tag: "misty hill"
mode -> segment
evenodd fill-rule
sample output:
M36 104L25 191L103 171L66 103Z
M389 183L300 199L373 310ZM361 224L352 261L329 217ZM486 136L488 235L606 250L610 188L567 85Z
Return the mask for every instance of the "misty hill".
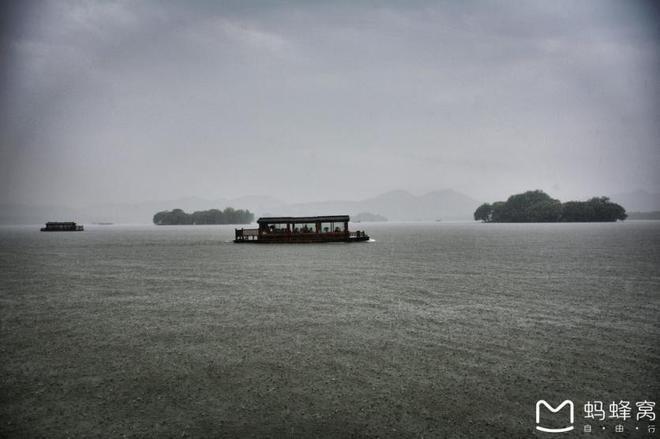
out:
M65 222L71 221L84 222L79 220L80 212L76 209L60 206L32 206L21 204L2 204L0 207L0 224L19 224L42 225L48 221Z
M405 191L393 191L366 201L365 206L368 211L377 212L393 219L406 220L469 219L471 213L479 203L475 200L465 195L452 190L443 190L428 193L417 197Z
M660 210L660 194L656 193L651 193L644 190L639 190L631 192L616 194L610 197L612 201L620 204L630 211L647 212Z
M10 204L0 205L0 224L42 224L48 221L74 221L87 224L101 222L109 222L119 224L151 224L154 213L179 208L185 211L201 211L213 208L223 208L231 206L249 206L250 210L262 212L274 206L281 206L285 203L272 197L247 196L234 199L226 199L222 198L213 200L196 197L188 197L163 201L152 201L140 203L125 203L92 205L79 208L75 208L56 206L31 206L20 204Z
M363 212L367 212L385 217L391 221L398 221L470 219L479 202L461 193L451 190L434 191L420 196L416 196L403 190L398 190L357 201L340 200L290 204L269 196L249 196L232 199L218 199L212 200L194 197L183 198L166 201L157 201L134 204L108 204L74 208L46 206L4 205L0 214L0 224L42 224L48 221L75 221L81 223L107 222L120 223L148 224L152 222L153 213L177 208L187 211L200 211L210 209L223 209L230 206L240 209L248 209L258 216L273 215L320 215L338 213L347 213L353 216Z
M155 214L153 218L153 223L157 225L207 225L230 224L251 224L254 220L254 214L247 210L235 209L228 207L223 210L216 209L212 209L204 211L196 211L190 214L185 212L181 209L174 209L171 211L162 211Z
M648 212L631 212L628 214L628 218L632 220L660 220L660 211L650 211Z
M48 221L75 221L81 223L108 222L130 224L146 224L151 222L154 212L166 210L178 207L190 211L201 210L216 206L224 206L228 204L228 200L216 200L212 201L194 197L189 197L166 201L153 201L136 204L125 203L93 205L79 208L74 208L58 206L30 206L18 204L10 204L1 206L0 217L0 224L42 224Z
M387 218L381 215L374 214L369 212L361 212L352 216L351 219L354 222L386 222Z
M300 203L282 207L286 210L276 214L304 215L323 214L335 212L346 212L353 215L363 212L368 212L386 217L392 221L411 221L445 219L471 219L472 213L479 203L475 200L465 195L452 190L435 191L420 196L416 196L406 191L396 190L373 197L358 201L331 201L312 203Z

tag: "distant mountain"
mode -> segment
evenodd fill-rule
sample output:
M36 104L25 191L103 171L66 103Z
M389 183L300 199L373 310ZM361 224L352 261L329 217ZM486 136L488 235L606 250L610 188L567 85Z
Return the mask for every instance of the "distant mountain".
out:
M0 224L15 224L42 225L48 221L79 221L79 210L58 206L30 206L22 204L4 204L0 206Z
M628 211L647 212L660 210L660 194L656 193L650 193L644 190L639 190L631 192L616 194L611 196L610 199L624 207Z
M195 197L187 197L166 201L154 201L135 204L113 204L95 205L79 209L80 213L81 221L88 222L101 222L105 221L117 223L151 223L153 216L156 212L178 208L188 212L192 212L200 210L206 210L210 208L225 208L227 201L223 199L215 200L211 200Z
M364 210L380 214L392 220L406 220L410 221L423 220L433 220L442 219L446 220L459 219L471 219L474 211L480 203L472 198L458 192L448 189L429 193L419 196L415 196L405 191L398 190L386 193L371 199L364 200Z
M412 221L445 219L449 220L464 219L471 219L474 211L478 207L479 202L463 194L450 190L435 191L420 196L416 196L406 191L397 190L359 201L332 201L308 203L300 203L281 207L281 210L271 211L278 215L319 215L337 213L355 215L361 212L370 212L377 215L381 215L392 221Z
M252 213L262 214L273 209L277 209L287 204L285 202L271 196L253 196L245 196L229 200L225 203L229 206L236 208L248 208Z
M154 214L161 211L178 208L187 212L232 207L239 209L248 209L257 216L270 215L310 215L343 214L357 215L362 212L366 212L385 217L391 221L398 221L471 219L474 211L480 203L464 194L450 190L435 191L420 196L416 196L403 190L397 190L359 201L349 201L343 200L290 204L270 196L248 196L232 199L221 199L211 200L194 197L184 198L167 201L157 201L134 204L111 204L95 205L76 209L63 207L43 206L4 205L0 213L0 224L42 224L48 221L74 221L85 224L97 222L151 224Z
M646 212L628 212L628 220L660 220L660 211L648 211Z
M202 211L210 209L223 209L227 207L233 207L237 209L249 209L252 213L262 212L274 206L281 206L284 202L268 196L246 196L241 198L229 199L222 198L213 200L196 197L188 197L165 201L155 201L136 204L116 204L96 205L83 208L77 210L81 222L103 222L147 224L152 223L153 215L158 212L178 208L188 212Z
M354 222L386 222L387 218L381 215L374 214L369 212L361 212L352 216L351 219Z
M215 207L224 208L227 204L227 200L218 200L212 201L194 197L165 201L154 201L135 204L124 203L91 205L79 208L75 208L52 206L31 206L16 204L0 205L0 224L42 224L48 221L72 221L88 224L98 222L105 222L129 224L150 224L155 213L160 211L178 208L191 212Z

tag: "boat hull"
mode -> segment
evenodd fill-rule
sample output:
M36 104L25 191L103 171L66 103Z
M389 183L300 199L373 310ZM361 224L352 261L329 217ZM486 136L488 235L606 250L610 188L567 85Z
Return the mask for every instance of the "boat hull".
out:
M59 230L42 228L39 230L42 232L77 232L84 231L84 229L82 228L74 229Z
M238 239L234 240L234 243L265 244L303 244L326 243L330 243L334 242L338 243L363 242L370 240L369 236L364 235L359 237L313 237L298 237L294 236L278 237L273 237L250 240L242 240Z
M75 223L71 222L61 223L54 222L50 222L45 225L47 226L40 229L41 232L75 232L84 231L84 227Z

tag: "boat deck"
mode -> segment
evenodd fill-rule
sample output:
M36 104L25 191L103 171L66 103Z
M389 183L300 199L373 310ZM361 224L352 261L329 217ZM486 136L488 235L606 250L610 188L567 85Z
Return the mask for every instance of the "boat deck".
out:
M351 218L347 215L335 215L331 216L297 217L263 217L258 220L258 228L243 229L235 229L235 243L316 243L339 242L361 242L369 240L369 236L363 231L348 231L348 225Z
M296 233L292 232L286 233L263 234L259 236L256 229L236 229L236 234L235 243L257 243L261 244L286 243L316 243L339 242L362 242L370 239L366 233L362 232L350 232L346 234L342 232L316 233Z

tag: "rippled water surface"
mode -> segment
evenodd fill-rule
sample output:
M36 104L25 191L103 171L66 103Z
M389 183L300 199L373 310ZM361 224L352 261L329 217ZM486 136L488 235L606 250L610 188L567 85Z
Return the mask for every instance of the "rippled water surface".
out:
M83 233L40 233L37 226L0 228L0 301L1 335L0 435L16 437L113 436L237 436L526 437L533 436L535 400L640 400L660 397L660 222L629 222L613 224L488 224L466 223L359 224L376 242L346 244L260 245L232 244L232 226L88 226Z

